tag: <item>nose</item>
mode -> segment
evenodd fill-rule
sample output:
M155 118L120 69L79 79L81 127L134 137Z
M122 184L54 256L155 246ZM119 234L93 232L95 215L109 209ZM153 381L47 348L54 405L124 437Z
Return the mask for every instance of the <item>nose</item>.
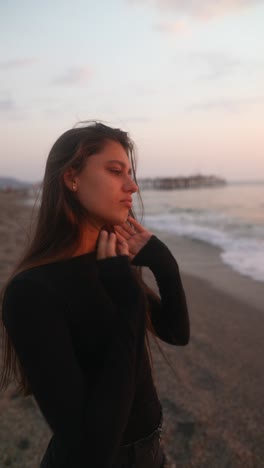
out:
M125 182L123 187L126 192L129 192L134 193L138 191L138 187L134 180L129 177L129 179Z

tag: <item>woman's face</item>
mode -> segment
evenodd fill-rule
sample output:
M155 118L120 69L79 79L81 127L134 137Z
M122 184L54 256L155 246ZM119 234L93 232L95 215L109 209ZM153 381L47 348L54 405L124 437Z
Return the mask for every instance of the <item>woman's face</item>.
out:
M79 175L72 177L76 187L75 194L82 206L86 209L89 216L88 220L99 228L106 224L117 225L125 222L132 206L132 194L138 190L136 183L131 179L131 168L128 156L121 144L115 141L107 140L102 151L94 155L88 157L85 167Z

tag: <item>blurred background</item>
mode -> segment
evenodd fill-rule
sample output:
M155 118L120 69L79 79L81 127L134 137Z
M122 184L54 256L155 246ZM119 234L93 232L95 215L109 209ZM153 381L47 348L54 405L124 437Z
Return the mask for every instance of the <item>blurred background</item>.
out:
M161 343L176 370L177 380L155 349L156 380L165 415L164 443L170 468L262 468L264 458L263 420L264 416L263 334L264 330L264 126L264 0L66 0L26 1L11 0L0 4L0 287L4 284L25 244L37 192L43 176L48 152L56 139L79 121L99 120L127 131L136 143L138 159L138 177L146 212L142 222L165 242L179 263L190 310L192 334L190 344L182 349ZM0 467L33 468L38 467L51 433L32 398L18 396L13 385L0 395ZM141 220L140 207L135 196L135 209Z

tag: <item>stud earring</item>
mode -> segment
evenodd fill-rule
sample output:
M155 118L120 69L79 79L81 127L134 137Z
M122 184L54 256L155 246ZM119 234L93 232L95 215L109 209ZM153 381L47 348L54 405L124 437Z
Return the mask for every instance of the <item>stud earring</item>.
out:
M72 189L75 193L76 192L77 188L75 183L73 183L72 185Z

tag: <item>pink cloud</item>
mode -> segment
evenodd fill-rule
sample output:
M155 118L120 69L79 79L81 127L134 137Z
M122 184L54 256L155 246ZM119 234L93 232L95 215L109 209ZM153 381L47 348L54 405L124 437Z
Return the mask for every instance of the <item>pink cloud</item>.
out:
M160 22L153 25L153 28L157 31L161 32L162 33L181 35L188 35L190 32L190 28L186 22L178 20L179 21L171 22Z
M222 16L231 14L244 8L249 8L263 2L263 0L221 0L217 1L209 0L160 0L126 0L132 4L147 4L151 6L157 7L161 10L173 10L178 13L192 17L204 21Z

